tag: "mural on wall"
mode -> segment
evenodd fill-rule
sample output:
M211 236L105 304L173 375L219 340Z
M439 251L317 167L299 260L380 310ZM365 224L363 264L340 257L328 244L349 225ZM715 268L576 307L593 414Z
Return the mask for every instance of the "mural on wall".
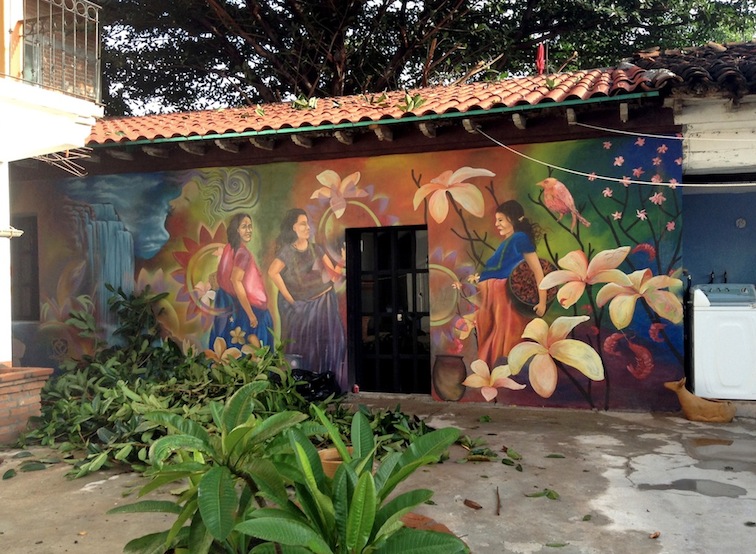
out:
M669 406L661 385L664 380L682 374L682 286L681 195L676 186L682 160L678 142L639 138L612 141L569 143L557 151L552 144L526 148L528 161L510 163L507 188L499 186L491 168L466 167L439 175L427 183L417 182L415 205L427 203L429 234L446 236L435 257L439 267L434 292L446 286L447 295L433 302L436 325L435 355L461 356L469 362L470 373L460 386L456 379L434 374L434 393L443 400L476 399L526 405L569 405L599 408ZM490 218L488 227L480 223L481 213Z
M18 192L14 211L46 213L38 219L42 236L54 222L66 222L56 248L41 249L42 341L55 357L87 350L83 340L62 333L61 326L71 308L89 310L107 324L105 284L168 293L161 319L168 337L215 360L251 353L256 347L280 343L308 369L334 371L343 390L349 386L346 363L345 229L397 225L428 225L433 396L439 399L533 405L662 409L675 404L660 384L682 376L681 230L680 145L676 139L620 138L602 141L590 140L518 147L518 152L498 147L461 151L186 171L66 179L40 194L29 186Z

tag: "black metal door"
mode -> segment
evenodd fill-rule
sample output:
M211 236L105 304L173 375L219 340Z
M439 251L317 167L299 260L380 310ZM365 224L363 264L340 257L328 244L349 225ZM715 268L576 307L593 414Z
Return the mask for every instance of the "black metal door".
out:
M348 267L347 281L350 366L354 371L355 381L361 390L381 392L430 393L430 323L428 299L428 260L427 229L423 226L405 226L362 229L348 229L346 233Z

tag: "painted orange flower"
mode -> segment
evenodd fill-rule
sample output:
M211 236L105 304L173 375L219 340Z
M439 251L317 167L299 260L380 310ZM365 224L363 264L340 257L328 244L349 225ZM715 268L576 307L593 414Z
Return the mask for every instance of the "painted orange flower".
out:
M557 298L562 308L568 308L574 305L584 293L587 284L606 283L618 283L624 285L631 285L626 274L616 268L624 261L630 250L629 245L619 248L607 250L597 253L589 263L586 255L581 249L570 252L559 260L558 264L562 269L547 274L538 286L542 290L547 290L558 285L564 285L558 290Z
M602 307L609 302L609 313L612 322L619 331L631 323L634 313L637 298L643 298L651 309L660 316L674 323L680 323L683 318L683 305L677 294L664 289L671 287L679 287L683 284L681 280L665 275L654 276L649 268L633 272L628 277L631 284L625 285L610 283L604 286L596 297L597 305Z
M544 398L549 398L556 389L558 374L556 360L576 369L592 380L599 381L604 379L604 368L601 358L593 348L582 341L566 338L576 326L590 319L587 315L569 317L565 316L559 317L550 326L541 318L533 319L525 328L522 337L534 342L525 341L514 346L508 356L509 367L512 375L517 375L530 359L529 372L529 380L535 392Z
M516 382L510 378L511 373L509 366L505 365L495 367L491 373L488 364L484 361L479 359L472 362L470 367L473 373L466 378L462 384L468 387L481 389L481 393L486 401L490 401L496 398L498 394L498 388L506 388L512 390L521 390L526 386Z
M330 198L330 206L333 211L336 218L340 218L345 212L347 205L347 199L364 197L368 196L368 192L360 189L356 186L360 178L360 173L356 172L349 175L342 180L336 172L332 170L325 170L316 176L317 179L323 186L319 188L311 195L311 199L318 198Z
M464 209L474 216L481 218L484 214L484 199L480 190L473 184L466 182L470 178L482 176L493 177L494 173L488 170L480 168L463 167L455 171L447 170L427 183L422 185L415 193L413 201L414 209L417 210L423 200L429 197L428 206L430 215L439 224L446 219L449 209L449 200L448 195Z

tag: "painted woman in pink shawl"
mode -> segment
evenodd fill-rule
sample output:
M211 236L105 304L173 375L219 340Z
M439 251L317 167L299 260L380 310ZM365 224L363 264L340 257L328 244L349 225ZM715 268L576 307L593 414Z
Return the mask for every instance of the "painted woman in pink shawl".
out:
M252 237L253 226L251 217L243 212L232 216L227 228L227 242L221 255L217 272L218 290L215 300L215 307L222 311L215 318L210 337L211 349L217 337L222 337L229 347L272 345L272 318L268 309L268 300L261 272L254 257L247 247Z

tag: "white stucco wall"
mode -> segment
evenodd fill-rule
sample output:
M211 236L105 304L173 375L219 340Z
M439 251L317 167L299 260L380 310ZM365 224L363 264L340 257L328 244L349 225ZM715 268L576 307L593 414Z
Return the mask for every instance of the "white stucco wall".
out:
M675 123L683 125L683 161L684 173L689 175L704 174L734 174L756 171L756 102L756 97L749 96L736 104L725 98L687 99L675 99L670 101L675 109Z

